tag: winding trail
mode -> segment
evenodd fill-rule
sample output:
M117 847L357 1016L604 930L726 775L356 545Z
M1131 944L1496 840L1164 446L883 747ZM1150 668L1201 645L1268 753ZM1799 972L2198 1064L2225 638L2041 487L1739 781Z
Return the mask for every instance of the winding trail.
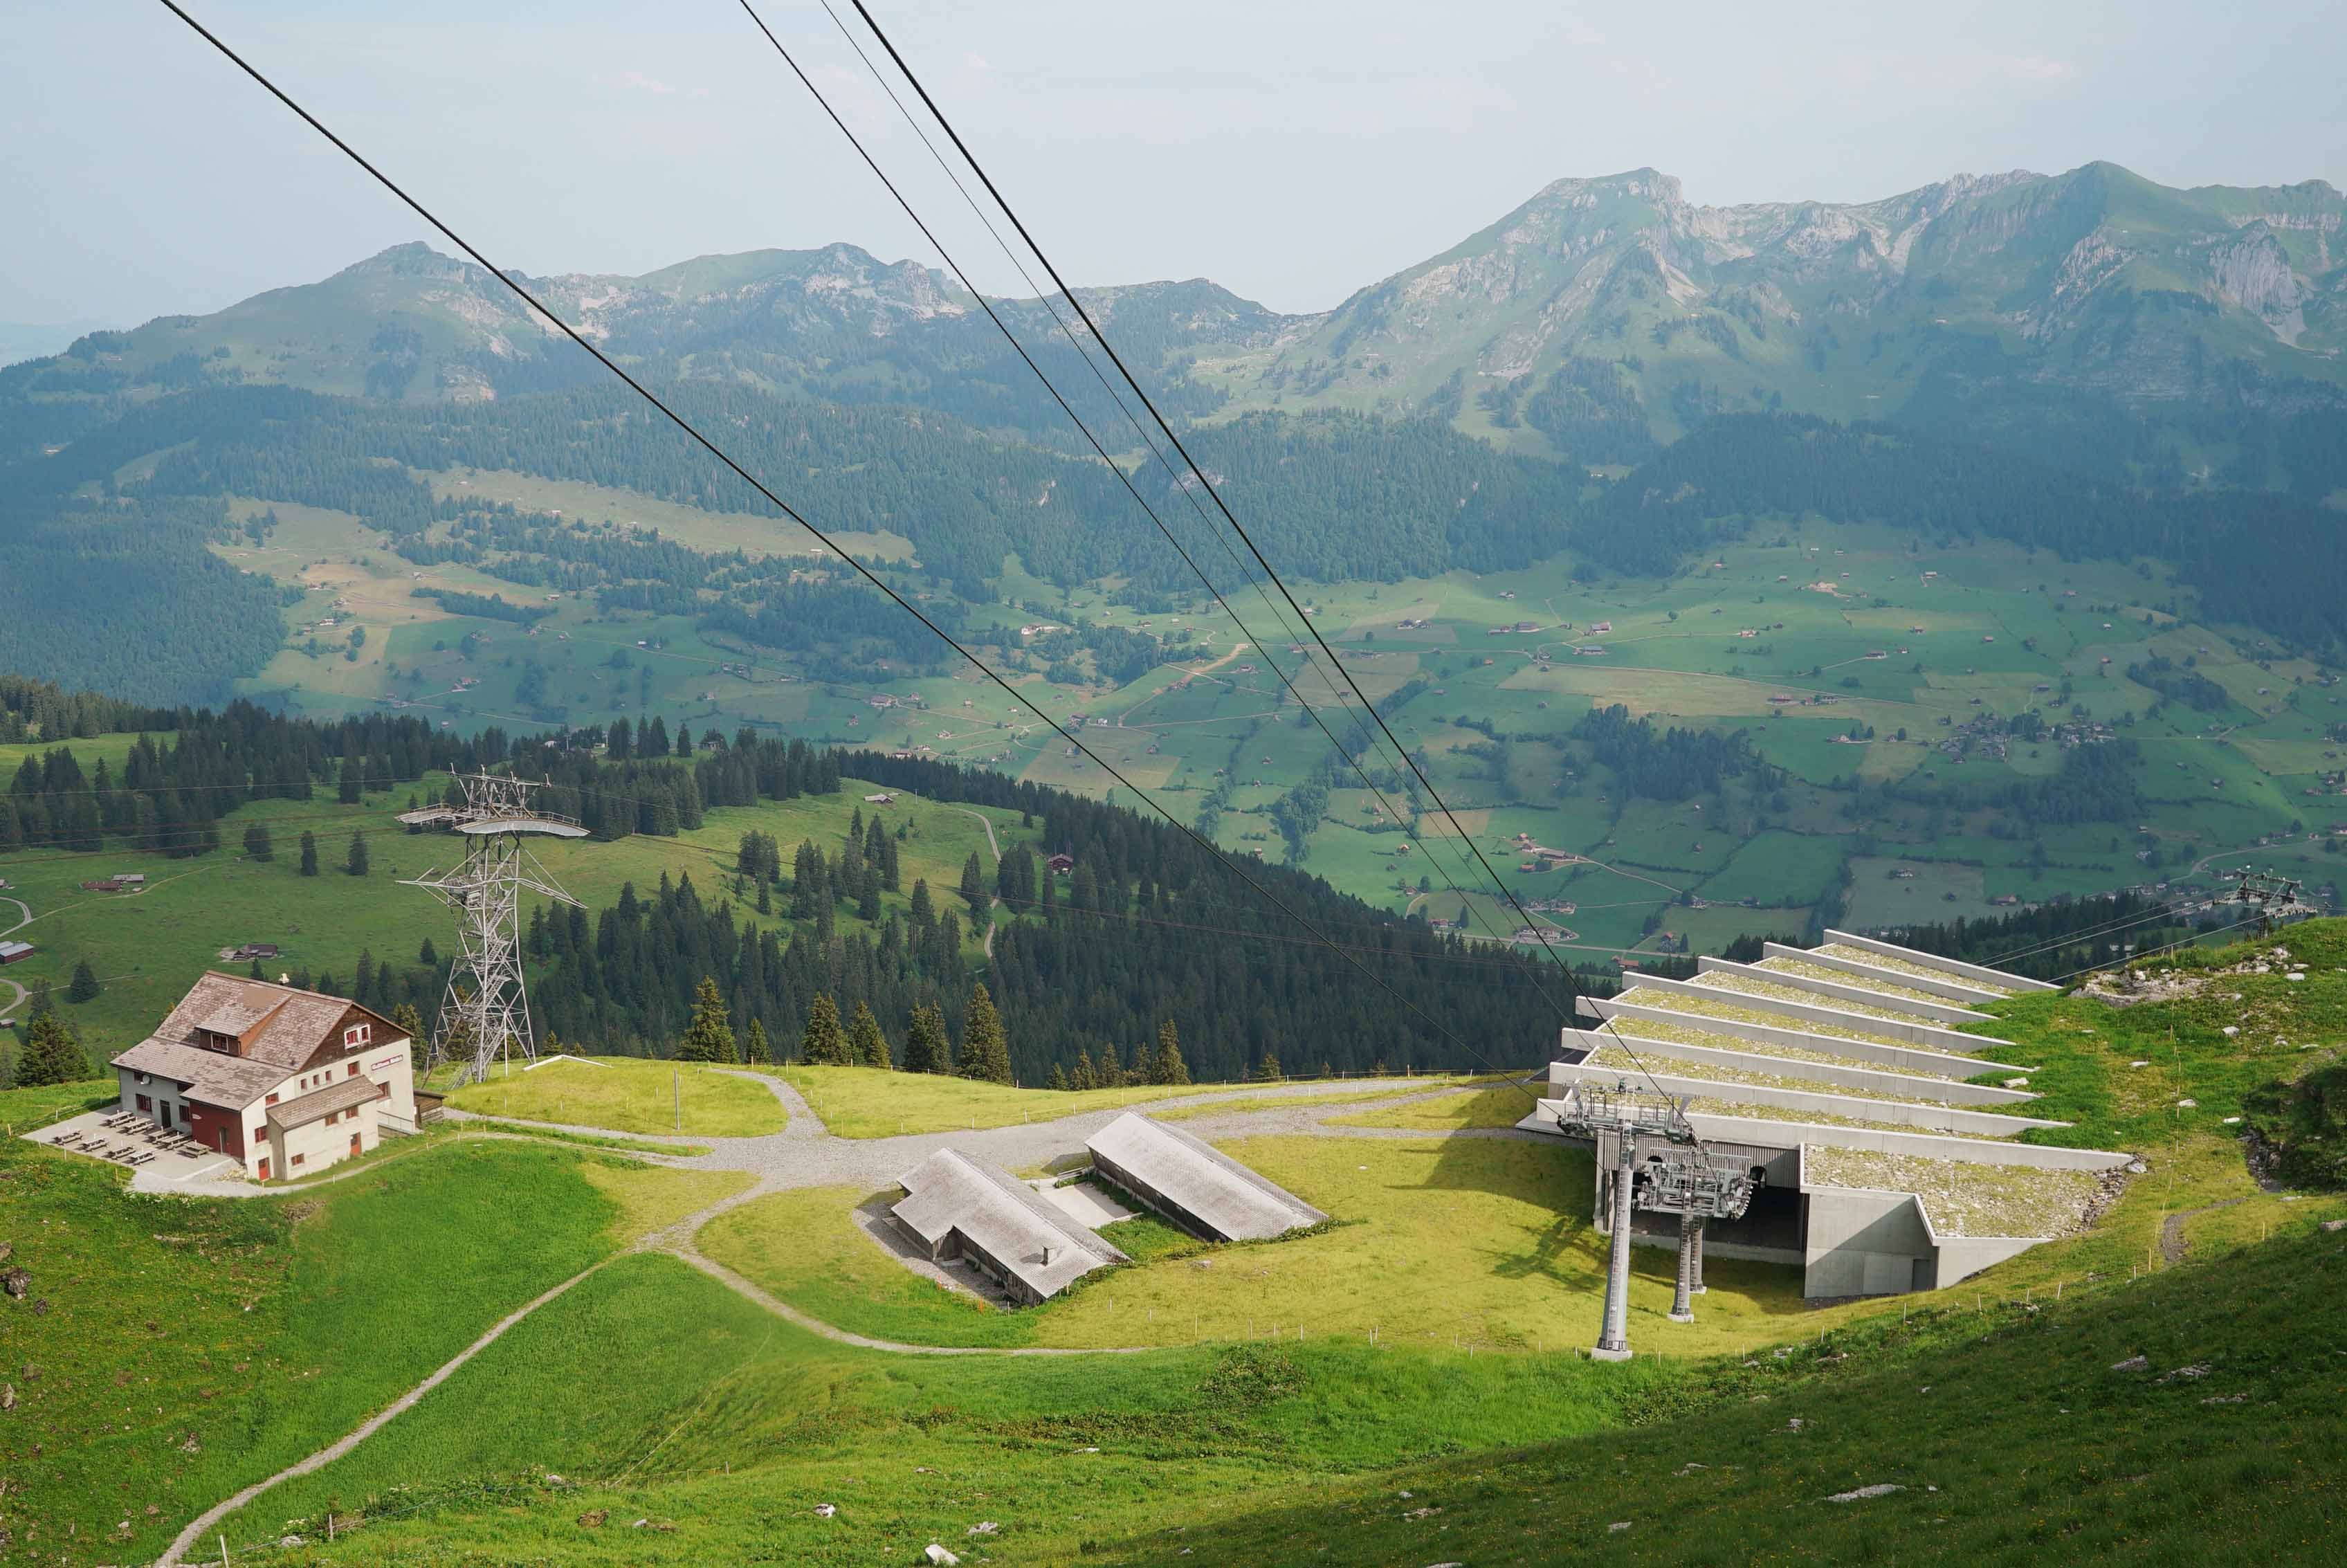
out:
M231 1513L278 1484L313 1472L345 1454L452 1376L456 1370L540 1307L554 1300L621 1255L614 1254L556 1286L503 1318L414 1388L342 1438L270 1477L251 1484L197 1517L177 1536L158 1561L161 1568L183 1563L184 1554L200 1545L202 1536Z
M1088 1348L922 1346L875 1338L840 1328L790 1306L699 1249L696 1235L712 1219L770 1194L799 1187L838 1184L886 1185L937 1149L954 1145L1010 1167L1043 1163L1129 1109L1112 1108L1020 1125L856 1140L833 1136L794 1085L770 1074L738 1070L732 1074L765 1084L786 1114L779 1132L742 1139L684 1134L629 1134L640 1142L706 1148L708 1153L663 1156L610 1152L676 1168L744 1171L756 1178L740 1191L636 1240L515 1309L403 1395L334 1441L210 1508L190 1523L158 1560L158 1568L182 1564L220 1522L274 1487L332 1464L410 1408L524 1319L620 1257L652 1252L672 1256L784 1321L835 1343L883 1353L933 1358L984 1357L1040 1358L1139 1354L1154 1347ZM1438 1131L1330 1126L1329 1119L1455 1092L1472 1086L1402 1078L1215 1090L1142 1103L1153 1110L1230 1102L1230 1110L1192 1121L1190 1131L1217 1137L1286 1133L1370 1139L1537 1138L1513 1128ZM204 1181L162 1190L208 1196L277 1196L296 1189L261 1189L246 1183ZM1264 1102L1390 1089L1393 1097L1302 1105L1260 1104ZM500 1118L504 1125L609 1135L609 1130ZM454 1110L446 1113L458 1122L477 1118ZM376 1168L371 1162L343 1174Z
M2248 1201L2249 1195L2245 1194L2169 1214L2163 1220L2160 1233L2159 1245L2164 1264L2171 1266L2184 1262L2190 1244L2185 1235L2185 1226L2190 1221L2203 1214L2231 1207Z
M990 851L997 865L1001 863L1002 857L991 819L978 811L957 807L956 811L980 822L985 830ZM982 946L984 955L990 965L996 934L995 913L1001 905L1000 897L995 897L989 900L989 920Z
M8 1017L27 999L28 993L25 987L12 979L0 976L0 985L14 992L13 999L0 1003L0 1018ZM34 917L29 906L20 899L0 895L0 904L12 904L19 912L19 918L0 932L0 937L5 937L30 923Z

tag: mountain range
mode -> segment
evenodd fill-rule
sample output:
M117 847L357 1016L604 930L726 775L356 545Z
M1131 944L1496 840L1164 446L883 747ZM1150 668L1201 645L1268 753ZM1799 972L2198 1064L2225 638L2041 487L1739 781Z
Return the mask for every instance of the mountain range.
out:
M1435 416L1511 451L1602 466L1635 465L1715 413L1773 410L1901 422L2142 480L2329 487L2347 400L2347 260L2340 242L2347 200L2327 183L2170 190L2105 162L2058 174L1963 175L1875 202L1693 205L1675 178L1651 170L1558 181L1450 250L1364 288L1327 313L1282 315L1202 279L1080 291L1088 309L1176 412L1194 419L1340 407L1392 418ZM911 404L1057 446L1073 438L969 292L947 274L846 245L697 258L639 277L577 273L528 280L540 297L630 366L660 378L727 380L832 402ZM255 381L406 403L475 400L573 384L598 374L482 270L415 244L394 248L316 283L269 292L207 317L172 317L80 339L39 384L58 394ZM1059 331L1062 301L992 301L1073 401L1092 384Z

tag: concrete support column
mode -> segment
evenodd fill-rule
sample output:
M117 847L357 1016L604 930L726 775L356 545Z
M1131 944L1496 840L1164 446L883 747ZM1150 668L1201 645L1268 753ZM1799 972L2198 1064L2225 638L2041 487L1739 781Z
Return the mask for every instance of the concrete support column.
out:
M1601 1337L1591 1353L1593 1360L1623 1361L1632 1358L1626 1337L1626 1299L1628 1285L1635 1153L1635 1138L1625 1131L1617 1136L1617 1165L1614 1195L1610 1260Z
M1689 1214L1682 1213L1680 1217L1674 1304L1668 1317L1674 1322L1691 1323L1695 1320L1691 1306L1691 1294L1694 1250L1696 1221Z
M1698 1215L1693 1222L1691 1279L1691 1294L1698 1296L1707 1293L1703 1276L1704 1245L1706 1219Z

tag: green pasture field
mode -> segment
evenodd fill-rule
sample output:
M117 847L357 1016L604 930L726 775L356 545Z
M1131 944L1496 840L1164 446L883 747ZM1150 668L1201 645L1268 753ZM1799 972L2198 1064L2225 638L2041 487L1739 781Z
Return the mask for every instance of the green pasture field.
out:
M907 1073L873 1068L791 1065L775 1068L776 1075L796 1087L831 1132L840 1137L863 1138L999 1127L1029 1121L1045 1122L1087 1111L1137 1105L1150 1101L1210 1092L1226 1085L1141 1086L1077 1091L1016 1087L938 1074Z
M722 554L740 550L753 556L789 554L809 555L822 548L811 535L789 519L741 513L712 511L620 488L515 472L462 468L415 472L441 497L477 498L507 503L523 511L559 513L565 520L642 527L703 553ZM911 559L911 543L894 533L841 532L831 537L858 559L900 562Z
M617 1262L526 1322L412 1412L412 1424L258 1502L226 1523L256 1563L373 1563L427 1555L551 1562L702 1563L762 1558L818 1563L916 1561L931 1541L1016 1561L1071 1561L1130 1532L1188 1528L1225 1513L1269 1475L1307 1493L1399 1452L1434 1455L1530 1435L1588 1431L1614 1422L1627 1401L1678 1380L1658 1363L1611 1380L1515 1358L1386 1352L1339 1345L1235 1345L1069 1361L897 1358L832 1346L771 1317L672 1259L651 1255ZM358 1526L332 1547L316 1538L330 1510ZM276 1548L291 1520L303 1526L301 1550ZM644 1346L643 1355L610 1359L613 1344Z
M781 1131L786 1121L780 1101L760 1081L697 1065L625 1058L595 1058L583 1061L561 1061L497 1072L483 1081L454 1090L447 1102L455 1108L485 1115L637 1132L681 1133L708 1137L756 1136Z
M94 1061L102 1061L142 1039L204 968L245 968L220 954L249 942L275 942L282 949L268 975L305 968L349 982L363 950L381 962L413 965L425 938L446 950L452 940L445 911L426 894L396 882L454 860L459 848L446 835L410 834L391 820L412 794L430 797L441 782L432 778L343 806L326 784L310 801L257 801L220 820L220 850L190 859L113 850L88 856L35 849L0 856L0 873L35 916L15 936L36 946L36 955L9 968L6 978L27 987L46 979L61 998L77 963L88 960L103 989L90 1002L63 1005ZM1039 842L1040 829L1020 828L1016 811L941 804L899 791L894 806L866 807L861 798L877 786L847 780L835 795L710 809L701 828L671 838L634 835L610 843L548 841L535 851L560 884L594 910L614 904L625 881L649 895L662 876L691 877L708 902L729 896L736 849L745 830L772 833L787 856L806 838L835 855L856 811L908 829L901 846L902 890L882 895L882 917L907 910L915 880L927 878L940 908L960 905L952 893L969 853L991 867L983 816L1003 848ZM143 893L87 893L78 884L134 869L151 878ZM254 823L271 828L275 859L263 865L241 857L242 833ZM353 879L343 869L353 832L367 835L371 875ZM299 876L299 837L304 830L317 835L321 875ZM968 955L980 953L984 927L961 908ZM736 914L753 925L787 925L786 914L759 917L739 898ZM77 759L113 738L71 743ZM850 910L840 912L841 930L865 929ZM0 923L13 923L17 911L0 903Z
M2322 729L2347 717L2319 666L2265 656L2246 638L2145 608L2180 590L2116 563L2063 562L1993 540L1947 548L1892 528L1761 518L1704 560L1663 581L1575 580L1568 556L1513 572L1364 583L1297 583L1350 678L1376 698L1416 675L1430 688L1387 715L1446 798L1496 830L1582 849L1613 841L1622 858L1670 868L1675 884L1741 886L1734 856L1754 827L1729 795L1702 803L1731 826L1677 835L1686 805L1624 801L1616 783L1581 764L1564 733L1589 705L1620 703L1662 725L1745 731L1761 756L1790 775L1766 812L1777 827L1819 838L1795 885L1803 899L1823 897L1850 848L1849 785L1987 785L2049 777L2066 754L2053 742L2014 743L2006 761L1953 760L1934 748L1975 717L2034 707L2058 722L2073 704L2140 744L2155 826L2196 839L2190 859L2249 849L2291 826L2347 823L2347 796L2306 794L2338 759ZM495 723L511 729L647 716L730 732L743 723L825 743L922 748L1055 786L1142 804L969 671L898 678L887 690L928 704L876 712L870 689L805 680L787 657L703 635L688 618L602 613L590 599L563 596L536 629L451 615L412 593L418 585L538 598L475 567L411 568L356 518L276 503L279 528L267 544L223 543L223 558L311 589L287 618L298 629L343 605L337 629L293 631L284 652L246 689L328 716L395 702L452 730ZM1082 711L1112 721L1082 732L1110 764L1185 823L1226 766L1242 784L1215 835L1226 847L1284 856L1269 806L1328 756L1326 737L1298 717L1274 669L1325 699L1332 675L1317 651L1297 656L1274 610L1252 592L1236 602L1262 642L1235 651L1236 630L1208 600L1141 612L1092 585L1065 591L1028 577L1010 561L996 602L969 608L983 624L1079 617L1195 633L1204 651L1117 687L1051 685L1016 655L1020 684L1057 719ZM652 527L700 548L773 548L780 524L527 476L466 472L432 477L442 490ZM1983 892L2034 900L2158 879L2131 857L2046 847L2056 865L2029 868L2030 844L2006 839L1982 856ZM1347 803L1310 839L1310 868L1376 905L1402 907L1426 869L1344 825L1368 820ZM2198 713L2126 677L2127 667L2157 654L2218 682L2230 699L2222 713ZM1500 772L1465 749L1485 743L1462 714L1508 736ZM1944 859L1935 844L1875 828L1884 853ZM1517 877L1510 858L1501 869L1522 893L1555 895L1555 876ZM1951 825L1953 836L1987 841L1985 809ZM1860 924L1914 901L1867 899ZM519 687L536 663L546 694L526 703ZM369 633L355 660L343 658L353 619ZM1872 741L1840 743L1854 724Z

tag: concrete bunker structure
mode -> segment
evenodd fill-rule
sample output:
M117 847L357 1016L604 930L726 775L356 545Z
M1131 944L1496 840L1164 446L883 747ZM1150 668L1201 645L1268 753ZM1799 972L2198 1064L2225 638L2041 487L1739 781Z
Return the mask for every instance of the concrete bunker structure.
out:
M1094 1170L1167 1221L1204 1239L1219 1242L1269 1239L1296 1229L1324 1223L1330 1216L1184 1131L1129 1112L1115 1119L1086 1142Z
M1040 1305L1092 1270L1128 1261L1128 1256L999 1166L958 1150L945 1149L932 1154L898 1180L906 1195L889 1209L894 1224L935 1262L964 1261L1022 1305Z
M1950 1286L2033 1245L2081 1229L2118 1172L2137 1163L2127 1153L2012 1141L2067 1123L2026 1114L2028 1066L2015 1064L2014 1042L1969 1030L1994 1021L1977 1006L2055 986L1831 929L1816 950L1769 943L1757 965L1704 958L1692 982L1642 977L1615 999L1579 999L1580 1011L1604 1022L1598 1031L1568 1030L1550 1071L1551 1094L1519 1127L1556 1136L1559 1102L1573 1083L1627 1081L1687 1101L1687 1119L1706 1149L1747 1162L1760 1184L1742 1218L1708 1224L1701 1245L1719 1255L1801 1266L1808 1298L1881 1295ZM1618 1147L1609 1133L1595 1142L1595 1222L1601 1234L1612 1234ZM1679 1246L1679 1225L1668 1215L1633 1206L1633 1243Z

